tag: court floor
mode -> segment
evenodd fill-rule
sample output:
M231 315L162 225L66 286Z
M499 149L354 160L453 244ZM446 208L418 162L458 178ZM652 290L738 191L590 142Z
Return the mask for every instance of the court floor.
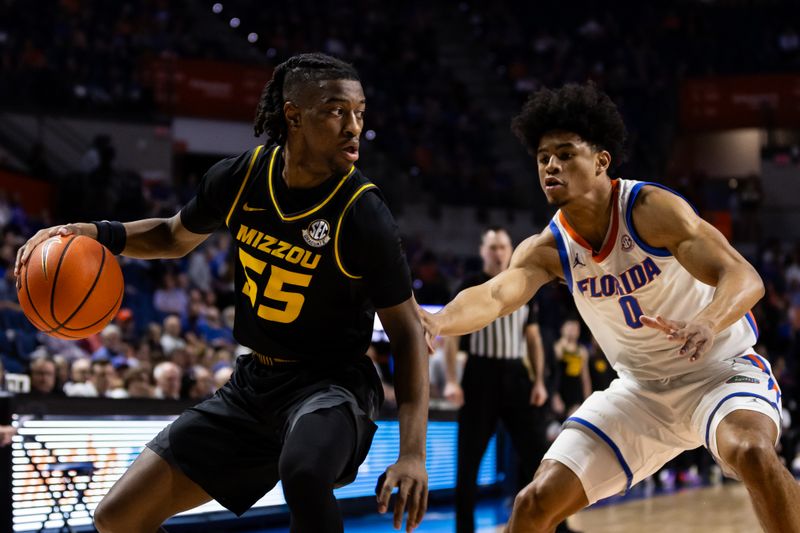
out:
M603 505L584 511L569 519L569 526L584 533L697 533L757 533L761 531L743 485L732 483L712 487L688 489L673 493ZM508 517L507 501L493 500L479 504L476 514L477 533L492 533L501 532ZM344 526L347 533L388 533L393 531L390 515L381 516L376 514L348 520ZM451 508L432 508L416 533L452 533L454 529L454 513ZM289 529L258 530L258 533L284 533Z
M651 533L756 533L761 531L745 488L742 484L736 483L704 488L691 489L667 495L663 495L585 510L569 520L571 527L587 533L636 533L644 531Z

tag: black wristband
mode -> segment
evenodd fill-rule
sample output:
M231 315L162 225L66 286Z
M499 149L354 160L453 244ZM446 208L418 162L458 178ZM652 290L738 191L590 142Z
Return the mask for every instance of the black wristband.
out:
M125 249L127 237L126 229L122 223L118 221L95 221L91 222L97 227L97 236L96 240L107 248L112 254L117 255L121 254Z

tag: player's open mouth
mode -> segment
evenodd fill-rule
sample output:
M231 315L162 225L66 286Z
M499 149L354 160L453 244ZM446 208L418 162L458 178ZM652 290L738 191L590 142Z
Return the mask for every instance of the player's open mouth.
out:
M556 178L552 177L546 177L544 183L546 191L552 191L558 189L559 187L563 187L566 185L562 181Z
M345 146L342 151L344 152L346 158L351 161L356 161L359 157L359 151L357 146L351 145L349 146Z

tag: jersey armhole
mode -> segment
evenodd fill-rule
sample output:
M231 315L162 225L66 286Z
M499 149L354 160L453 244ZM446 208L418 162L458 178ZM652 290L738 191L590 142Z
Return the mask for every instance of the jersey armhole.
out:
M245 190L255 164L261 151L264 147L264 145L259 145L255 150L248 166L247 171L234 200L225 219L225 225L229 227L230 225L230 219L235 211L244 190Z
M628 198L625 216L625 222L632 238L640 248L652 255L659 257L669 257L673 254L666 248L653 247L646 243L636 231L632 218L633 207L638 196L644 186L653 186L665 190L686 201L697 214L697 209L682 195L669 187L653 182L639 182L633 186Z
M565 282L571 294L573 291L573 280L569 260L569 256L564 239L554 219L549 223L549 228L553 235L555 240L564 276Z
M363 276L356 275L349 272L344 266L339 249L339 238L344 218L356 200L360 197L367 191L371 189L377 189L376 185L368 182L357 189L345 206L338 220L335 232L334 241L334 252L336 263L340 271L347 277L351 279L362 279Z

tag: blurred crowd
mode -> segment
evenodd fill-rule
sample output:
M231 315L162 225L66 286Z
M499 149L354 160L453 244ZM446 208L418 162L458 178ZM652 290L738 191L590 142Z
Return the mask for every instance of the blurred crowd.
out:
M147 79L146 64L150 58L199 58L254 62L270 68L298 52L319 50L351 60L361 72L369 102L368 128L361 167L380 184L396 206L402 203L410 184L449 203L505 205L514 202L506 176L497 173L484 141L485 113L470 101L465 88L437 58L433 6L420 2L394 4L370 0L358 0L330 9L313 0L272 4L269 9L245 1L224 2L224 21L235 13L242 26L239 31L229 27L222 32L190 31L212 13L212 4L161 0L131 0L111 3L94 0L40 0L35 11L22 0L4 0L0 2L0 101L20 109L57 112L112 113L140 118L157 116L157 109ZM240 34L245 27L258 32L259 40L250 46ZM252 53L240 53L243 42Z
M592 79L615 99L630 130L630 158L623 175L662 177L677 123L677 85L685 76L800 70L799 4L780 0L741 8L740 2L627 3L627 9L610 11L596 0L576 0L565 17L562 5L516 2L512 11L504 3L472 0L445 7L431 2L388 3L377 0L358 0L334 6L315 0L277 3L268 9L243 0L224 1L224 15L236 14L242 26L221 32L194 31L200 18L212 16L212 3L177 0L37 0L35 9L21 0L0 0L0 103L22 110L95 113L108 111L151 118L157 111L141 65L158 56L248 61L271 67L300 51L319 50L345 58L360 70L369 102L362 169L378 183L395 212L419 190L436 202L484 207L521 204L487 148L488 115L440 57L439 17L443 8L462 18L498 80L510 87L520 103L535 88ZM12 271L16 249L38 229L54 223L48 214L27 214L15 199L0 192L0 350L7 389L21 386L12 376L25 376L32 394L202 400L228 380L237 354L247 351L233 339L233 268L230 236L218 233L182 260L146 261L119 258L127 284L121 312L102 333L83 341L63 341L38 333L20 312ZM800 244L764 242L748 258L763 276L768 293L754 311L760 328L759 353L769 358L783 390L785 412L782 452L792 462L800 440ZM107 137L99 136L86 151L81 174L61 178L59 220L120 219L171 215L191 196L194 182L172 187L160 182L144 184L138 175L114 169L114 149ZM539 293L540 315L554 416L562 419L592 390L605 388L614 374L577 316L570 296L563 287L553 283ZM442 255L412 237L404 241L419 302L444 305L467 275L481 268L479 258ZM757 243L758 178L748 178L737 191L745 240ZM378 342L369 350L392 398L392 361L388 344ZM443 382L437 353L431 359L432 398L443 401ZM244 53L230 41L257 30L259 38ZM695 181L678 187L703 208L703 198ZM709 188L705 196L722 199L725 195ZM39 160L31 169L48 167Z
M513 182L491 154L489 112L441 58L444 47L441 16L461 20L452 27L470 28L478 55L471 60L487 62L496 77L488 82L508 84L520 104L533 89L592 78L618 103L630 131L630 162L623 170L626 175L663 176L676 127L679 82L687 76L760 72L793 72L800 68L800 40L797 3L783 0L747 6L724 2L626 3L626 9L609 10L594 0L579 0L570 7L575 16L564 17L556 4L515 3L512 10L506 4L481 0L442 4L423 2L386 3L375 0L354 0L334 6L319 0L304 0L263 6L239 0L218 3L177 0L130 0L110 3L97 0L37 0L36 10L21 0L1 0L0 5L0 101L19 110L96 113L113 112L142 119L158 114L145 67L151 58L203 58L272 66L301 51L320 50L352 61L361 72L369 102L367 141L361 165L382 187L396 210L420 190L434 202L488 207L523 205L513 190ZM197 30L217 26L221 31Z
M510 10L506 4L484 0L469 0L460 4L463 15L469 18L474 38L488 49L490 59L498 72L514 89L520 103L534 90L570 82L595 81L619 106L629 131L629 162L622 171L627 175L664 176L672 140L677 129L679 84L684 78L736 74L797 72L800 66L800 3L788 0L769 2L628 2L614 4L617 10L594 0L578 0L569 4L573 16L565 17L561 5L519 2Z

